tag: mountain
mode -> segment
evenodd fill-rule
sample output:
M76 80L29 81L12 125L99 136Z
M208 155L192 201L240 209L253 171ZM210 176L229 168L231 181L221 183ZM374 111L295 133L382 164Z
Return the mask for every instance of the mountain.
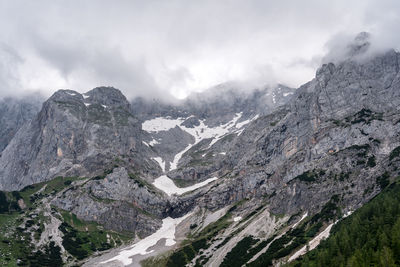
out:
M197 264L214 266L222 264L229 250L236 248L236 243L249 235L252 239L246 253L250 254L244 263L253 261L255 266L279 262L303 245L328 225L345 214L357 209L373 197L398 174L397 156L399 148L398 128L399 114L399 53L392 50L365 60L357 58L360 54L355 53L338 64L325 64L317 71L315 79L299 88L288 103L269 115L257 119L248 125L240 135L233 135L224 147L226 153L221 160L214 158L209 162L200 159L207 150L198 149L186 157L201 161L196 167L192 160L185 161L176 172L169 173L171 178L187 178L190 174L209 173L223 178L200 192L184 195L178 207L190 205L214 211L236 203L241 203L241 210L226 213L212 226L220 230L209 234L202 227L196 229L198 234L189 245L177 251L167 259L167 265ZM286 235L273 236L274 229L293 222L301 223L298 230L307 233L306 238L299 238L288 229ZM278 219L262 227L252 224L278 215ZM205 235L207 240L200 251L196 247ZM238 225L233 218L246 218L246 222ZM263 252L273 256L262 260ZM259 262L252 257L261 257ZM194 224L201 225L201 219ZM221 229L217 228L221 224L225 226ZM273 251L267 249L272 245Z
M22 125L31 120L40 109L42 102L41 96L33 95L20 98L7 97L0 100L0 154L11 140Z
M71 176L97 175L106 169L112 167L112 162L123 154L125 158L122 161L129 165L129 169L139 169L146 173L147 166L145 159L139 155L147 152L141 141L141 124L130 112L130 104L118 89L100 87L92 90L83 95L71 90L62 90L58 91L46 101L38 114L28 123L24 124L2 153L0 160L0 187L4 190L18 190L28 185L49 180L58 175Z
M142 98L135 98L131 103L134 114L138 117L144 120L153 118L156 116L165 117L169 116L174 118L181 117L195 116L201 119L206 119L210 120L215 116L220 117L230 115L241 112L246 116L258 114L269 114L273 109L286 103L290 97L294 93L295 89L281 84L272 87L268 86L261 88L256 88L249 90L248 86L234 83L225 83L208 89L200 93L194 93L189 95L186 99L172 103L168 103L156 99L150 100Z
M334 225L368 202L395 181L400 165L400 110L400 54L393 50L370 54L368 35L362 33L349 45L343 59L323 64L317 71L314 79L297 89L280 85L246 92L232 84L224 84L175 104L137 99L129 103L119 90L102 86L83 94L70 90L60 90L47 100L38 114L22 126L3 151L0 160L0 211L5 217L0 237L6 241L0 247L2 253L14 251L8 261L22 259L22 265L32 265L38 257L50 262L62 259L65 263L89 266L138 266L259 266L278 265L296 260L307 251L307 245L313 248L329 234ZM122 245L118 250L105 251Z
M218 140L229 133L241 133L246 125L258 117L269 113L277 107L282 105L288 101L294 93L295 89L280 85L247 91L234 84L226 83L210 89L204 92L190 95L186 100L172 105L165 104L159 101L147 101L143 99L135 99L132 103L133 113L143 121L142 128L147 134L144 139L145 143L153 149L160 159L166 170L171 170L171 164L177 165L179 160L176 156L194 146L207 143L210 147Z
M282 236L266 242L274 234L266 235L261 233L271 231L271 227L283 227L273 223L258 230L255 225L249 228L243 225L242 236L236 232L241 225L218 233L212 240L235 234L221 247L225 241L208 242L205 252L195 251L195 257L191 257L183 250L177 251L168 261L173 262L184 254L185 262L199 263L213 266L222 264L224 254L241 241L236 236L243 238L248 235L255 239L249 249L262 244L260 250L250 255L246 262L268 250L268 245L274 245L275 256L266 262L275 263L293 252L313 236L308 232L314 229L318 232L323 226L345 214L358 208L378 193L384 183L391 181L398 173L397 153L399 144L398 134L399 68L399 53L392 50L364 61L351 57L336 65L332 63L324 65L318 70L315 79L299 88L289 103L269 115L260 118L251 123L240 136L234 136L222 164L215 167L219 175L224 177L224 181L214 185L202 196L193 200L188 195L183 202L193 201L193 206L202 206L209 210L217 210L227 205L245 201L245 208L248 212L232 212L232 217L239 216L244 218L248 214L261 209L254 221L265 219L266 215L261 213L265 207L271 213L286 217L283 221L290 224L291 219L311 218L300 227L308 234L308 239L295 239L296 235ZM263 263L254 261L256 266ZM285 249L286 243L292 245Z

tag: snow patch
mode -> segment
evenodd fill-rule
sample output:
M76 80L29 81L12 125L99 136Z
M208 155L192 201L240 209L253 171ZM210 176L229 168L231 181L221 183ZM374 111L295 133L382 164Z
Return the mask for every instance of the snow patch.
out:
M237 136L239 136L243 133L244 129L245 128L241 129L237 131L236 130Z
M245 125L258 118L259 114L255 116L251 119L238 123L237 122L242 116L242 112L235 114L234 118L230 121L224 124L211 128L204 124L204 120L199 120L199 125L189 128L181 124L187 119L183 118L174 119L167 117L160 117L143 122L142 129L148 132L152 132L167 131L176 127L180 127L179 128L193 136L195 139L194 143L188 145L181 151L175 155L173 160L170 164L170 169L168 170L173 170L177 168L178 164L184 153L191 149L195 145L201 141L205 139L212 139L208 147L209 148L213 145L224 136L232 131L232 129L241 129ZM159 143L154 140L154 144ZM152 145L151 141L149 144ZM206 156L204 154L202 157Z
M238 221L242 220L242 217L240 216L236 217L233 218L234 222L238 222Z
M292 92L288 93L283 93L284 98L285 97L289 95L292 95L294 93Z
M257 115L252 118L253 119L242 121L244 122L237 123L235 127L240 130L237 130L236 132L239 137L243 132L244 130L243 126L244 126L253 121L259 118L259 117L258 113Z
M299 221L294 224L291 228L294 229L296 227L297 227L298 224L307 217L308 213L307 211L301 218Z
M250 120L246 120L244 121L243 121L239 123L238 123L234 126L239 129L239 128L243 128L242 127L250 122Z
M153 159L159 164L163 172L165 172L165 161L160 157L153 157L155 158L151 158Z
M85 103L84 101L85 106L87 107L91 105L90 103Z
M65 92L68 94L72 96L75 96L77 94L75 93Z
M202 182L193 185L188 187L182 188L177 187L171 179L165 175L163 175L154 180L153 185L159 189L163 191L169 196L173 195L174 194L181 195L187 192L192 191L201 187L202 187L215 180L217 180L217 177L210 178Z
M194 127L195 128L188 128L184 126L180 126L180 128L195 137L195 142L192 146L205 139L214 138L212 142L210 143L209 147L210 147L220 138L224 135L228 133L229 133L229 129L233 127L240 118L242 115L242 113L237 113L233 119L225 124L216 127L210 128L204 124L204 120L201 120L199 125Z
M195 144L189 144L186 148L174 156L174 160L170 163L170 170L172 170L176 169L179 161L185 152L186 152Z
M222 138L222 137L230 132L230 129L236 125L238 120L241 118L242 114L242 112L238 113L237 112L235 116L232 120L225 124L214 128L208 128L210 129L212 134L214 134L214 138L211 142L208 147L209 148L215 143Z
M159 142L157 140L153 139L153 140L149 142L150 147L151 146L154 146L155 144L159 144Z
M195 141L193 144L189 144L184 150L175 155L174 159L170 165L170 170L176 169L179 162L184 153L188 151L192 147L201 141L205 139L213 138L208 147L209 148L220 139L225 135L230 132L230 129L236 124L237 120L239 120L243 113L237 113L233 119L225 124L212 128L210 128L204 124L204 120L201 120L199 125L192 128L188 128L182 125L178 125L180 128L195 137Z
M101 106L106 109L107 107L107 106L102 104Z
M258 114L252 118L241 122L236 124L235 127L238 129L242 128L243 126L255 120L260 116Z
M107 243L111 244L110 243L110 236L107 232L106 236L107 240Z
M108 260L100 263L103 264L108 263L115 260L122 262L124 266L131 264L133 261L131 257L138 254L145 255L153 252L154 250L147 251L148 249L156 244L160 239L165 239L165 246L171 246L176 243L175 238L175 232L177 225L181 223L185 219L191 215L191 212L182 217L174 219L169 217L162 220L162 224L161 228L151 235L141 240L127 249L122 251L116 256Z
M161 117L159 117L143 122L142 127L143 130L148 132L152 132L167 131L174 128L179 125L185 121L183 118L173 119Z
M342 219L347 217L351 215L354 211L350 210L346 212L347 213L343 215Z
M85 99L89 97L88 95L84 94L82 94L83 98Z
M149 147L149 144L144 141L141 142L148 147Z
M226 152L221 152L218 154L222 155L226 155Z

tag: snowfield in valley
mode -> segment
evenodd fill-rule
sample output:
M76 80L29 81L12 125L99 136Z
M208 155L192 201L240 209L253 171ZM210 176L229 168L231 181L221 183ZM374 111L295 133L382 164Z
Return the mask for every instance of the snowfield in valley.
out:
M168 170L173 170L177 168L179 161L185 152L201 141L205 139L212 139L208 147L210 147L227 134L234 132L239 134L243 131L243 127L260 116L257 115L250 119L238 122L242 116L242 113L236 113L232 120L224 124L214 127L209 127L205 124L204 120L200 120L198 125L192 128L182 125L187 118L180 118L174 119L167 117L160 117L143 122L142 129L150 133L156 133L162 131L167 131L176 127L177 127L193 136L195 139L195 143L187 145L185 149L176 154L173 160L170 164L170 169ZM160 142L154 140L150 143L144 143L147 145L154 145Z
M204 186L213 181L217 180L217 177L210 178L204 181L188 187L182 188L177 187L173 181L165 175L163 175L153 181L153 185L159 189L163 191L169 196L173 195L174 194L181 195L187 192L189 192Z
M135 244L128 248L122 251L116 256L108 260L100 263L102 264L106 264L116 260L122 262L125 266L133 263L131 257L139 254L141 255L145 255L153 252L153 250L149 250L149 248L157 244L158 240L165 239L165 246L171 246L176 243L175 238L175 232L177 225L181 223L185 219L189 217L191 214L190 212L182 217L174 219L170 217L163 219L161 228L151 235L141 240Z
M190 117L173 119L168 117L160 117L143 122L142 129L150 133L156 133L162 131L167 131L176 127L177 127L193 136L195 139L194 143L188 145L181 151L174 156L174 158L170 164L169 170L166 170L166 162L160 157L155 157L153 158L160 166L163 172L169 171L177 169L179 162L183 155L195 145L205 139L212 139L208 147L209 148L226 135L233 132L239 134L243 131L243 127L252 121L258 118L258 114L250 119L238 122L242 116L242 113L236 113L233 119L224 124L214 127L209 127L205 124L204 120L200 120L198 125L192 128L181 125ZM156 179L153 183L154 186L163 191L170 196L174 194L180 195L199 188L217 179L217 177L210 178L204 181L185 188L178 188L171 179L164 174ZM143 142L147 146L160 143L154 139L149 143ZM220 155L226 155L226 152L221 152Z

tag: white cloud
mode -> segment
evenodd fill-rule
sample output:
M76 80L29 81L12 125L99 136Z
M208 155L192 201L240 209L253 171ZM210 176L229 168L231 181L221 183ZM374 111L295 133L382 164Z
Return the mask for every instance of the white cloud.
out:
M83 91L99 85L110 85L121 89L129 96L165 97L171 93L180 96L231 80L250 82L255 85L280 82L293 86L297 86L311 79L321 59L330 47L324 44L336 36L353 35L361 31L370 31L374 36L373 42L377 48L399 47L400 39L396 33L400 20L400 2L396 0L319 1L315 0L304 1L222 0L186 1L182 0L162 1L104 1L53 1L49 0L25 1L12 1L0 0L0 41L6 46L12 48L13 53L0 50L0 58L8 57L0 66L0 89L3 94L15 93L20 94L28 90L41 90L48 95L61 86Z

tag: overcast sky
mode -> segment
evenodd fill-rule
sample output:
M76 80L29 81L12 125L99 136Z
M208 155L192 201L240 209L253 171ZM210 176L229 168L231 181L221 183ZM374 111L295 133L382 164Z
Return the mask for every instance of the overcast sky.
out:
M231 0L178 0L158 1L146 0L140 1L62 0L0 0L0 96L39 91L47 96L60 88L68 88L83 92L100 85L114 86L120 89L130 98L135 96L164 97L169 94L182 98L192 91L197 91L228 81L239 81L254 86L279 82L296 87L312 79L318 66L332 44L362 31L369 31L374 38L374 46L399 48L400 0L339 0L331 1L311 0L305 1Z

